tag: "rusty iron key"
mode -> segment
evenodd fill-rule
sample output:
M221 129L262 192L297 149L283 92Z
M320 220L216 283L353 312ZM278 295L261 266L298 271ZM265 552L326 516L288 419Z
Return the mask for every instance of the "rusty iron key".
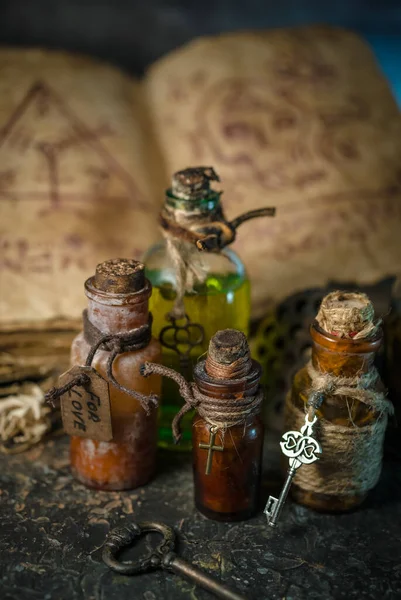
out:
M174 549L176 542L176 535L173 529L164 524L157 522L144 522L137 524L132 522L124 526L112 530L104 542L102 557L107 566L120 574L129 575L134 575L147 572L161 568L186 577L215 596L224 600L246 600L245 597L233 591L180 558L175 554ZM132 545L135 540L145 534L155 532L162 535L162 542L146 556L138 561L118 561L116 555L123 549Z

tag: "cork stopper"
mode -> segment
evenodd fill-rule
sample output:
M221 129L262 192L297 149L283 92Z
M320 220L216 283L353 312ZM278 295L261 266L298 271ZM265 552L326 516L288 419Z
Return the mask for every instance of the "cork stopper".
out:
M233 329L226 329L217 332L211 339L209 345L208 353L205 364L205 370L208 375L216 379L234 379L246 376L252 368L252 364L248 342L246 336L240 331Z
M141 290L145 287L145 281L144 265L141 263L132 259L117 258L106 261L97 265L93 285L98 289L106 292L120 294L137 292Z
M190 167L175 173L172 178L172 188L171 190L174 196L186 200L194 200L202 198L208 195L212 191L210 185L210 181L221 181L212 167Z
M374 308L372 303L366 294L362 293L336 291L327 295L322 301L316 320L320 327L326 332L341 338L356 339L361 339L371 337L376 333L380 325L381 320L375 321L375 315Z

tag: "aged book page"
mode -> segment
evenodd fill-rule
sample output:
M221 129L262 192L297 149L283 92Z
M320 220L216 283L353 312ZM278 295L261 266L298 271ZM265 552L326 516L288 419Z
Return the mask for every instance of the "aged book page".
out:
M240 228L235 246L244 259L252 280L254 316L264 314L272 302L309 286L323 285L327 280L370 282L399 270L401 254L401 128L399 111L368 47L354 34L338 29L312 27L256 33L236 33L198 40L166 57L151 68L145 83L148 104L152 112L155 133L165 161L166 182L170 172L195 164L213 165L221 177L227 214L231 218L247 210L268 205L277 206L277 218L251 221Z
M71 328L71 319L79 318L86 301L82 285L100 261L117 256L140 257L143 251L158 235L156 226L159 171L161 167L157 151L153 146L150 127L142 101L140 84L116 69L89 59L62 53L1 49L0 55L0 327L9 331L22 325L28 328L37 321L50 329Z
M387 85L376 66L368 48L352 33L322 28L225 35L199 40L157 62L141 85L112 67L69 54L28 50L0 50L0 329L30 328L36 322L58 330L79 318L85 300L82 283L100 261L115 256L140 257L145 248L157 238L157 213L172 172L190 165L212 164L220 174L228 217L265 205L277 205L277 218L251 221L240 228L236 248L246 262L253 284L254 317L264 313L271 303L295 291L333 279L369 282L399 270L401 209L400 176L401 152L400 117Z

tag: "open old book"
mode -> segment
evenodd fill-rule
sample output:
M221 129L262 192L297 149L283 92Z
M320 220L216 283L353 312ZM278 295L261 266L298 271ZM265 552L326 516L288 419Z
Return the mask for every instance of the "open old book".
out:
M323 27L238 33L197 40L157 62L140 82L112 67L79 56L35 50L0 50L0 208L1 214L0 327L3 332L68 328L77 324L85 301L82 284L101 260L119 256L139 258L148 245L158 239L157 214L173 172L191 165L212 165L221 177L227 216L232 217L246 210L268 205L277 206L277 218L253 220L242 227L235 247L244 260L252 280L254 316L261 316L274 302L309 286L320 285L330 279L371 282L398 269L401 256L401 128L399 111L368 47L351 32Z

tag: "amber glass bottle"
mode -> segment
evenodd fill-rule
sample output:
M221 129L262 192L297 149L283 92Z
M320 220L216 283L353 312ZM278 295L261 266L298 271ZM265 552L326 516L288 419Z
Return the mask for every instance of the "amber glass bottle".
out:
M70 449L72 471L75 477L87 486L105 490L133 489L146 483L154 474L157 443L157 408L151 407L148 416L138 400L109 384L113 438L110 442L97 441L80 437L72 437ZM90 323L103 333L120 333L127 332L148 323L149 315L148 303L152 288L150 282L145 278L143 265L133 260L116 259L98 265L95 276L88 279L85 284L85 291L88 298L88 308L87 317ZM147 395L160 393L161 380L157 374L145 380L139 373L139 365L145 361L161 362L161 350L159 342L152 337L147 346L142 349L118 355L113 364L113 375L122 386ZM82 331L73 341L71 355L72 364L84 365L91 345ZM110 352L104 350L98 350L91 365L107 380L106 367Z
M211 340L207 359L199 362L194 369L194 380L200 393L210 399L202 414L196 414L193 420L192 432L193 440L193 465L196 508L207 517L219 521L239 521L251 517L258 509L264 428L260 411L261 403L247 415L245 410L242 417L242 422L222 429L214 428L212 424L216 420L224 420L223 416L213 416L208 408L210 402L218 410L227 400L232 401L235 412L235 403L247 398L254 398L261 393L259 384L261 373L261 366L249 357L249 349L244 335L234 330L225 330L217 333ZM233 373L231 367L240 358L246 365L242 374ZM231 416L227 414L228 423Z
M310 329L313 343L311 360L313 368L320 373L349 378L360 377L368 372L372 367L376 353L382 342L382 333L380 329L369 339L351 339L341 338L325 331L315 322ZM372 425L378 418L377 413L354 397L338 395L325 394L323 402L316 412L317 417L335 425L351 429L356 427L361 428ZM297 502L317 510L332 512L346 511L360 505L369 491L360 492L344 489L329 493L319 493L314 485L313 491L304 483L300 484L296 475L290 493ZM308 402L312 381L306 366L295 375L292 389L287 398L286 407L286 430L298 429L298 425L294 426L294 408L303 414ZM326 474L331 471L334 479L340 455L333 452L333 447L327 448L324 444L321 459L312 465L301 466L299 472L306 473L305 469L317 468L316 474L323 467ZM373 387L378 390L382 386L379 379ZM352 455L348 455L348 465L352 464ZM316 436L319 441L319 428L317 424ZM288 459L284 459L285 468L288 469ZM366 456L367 463L370 457Z

